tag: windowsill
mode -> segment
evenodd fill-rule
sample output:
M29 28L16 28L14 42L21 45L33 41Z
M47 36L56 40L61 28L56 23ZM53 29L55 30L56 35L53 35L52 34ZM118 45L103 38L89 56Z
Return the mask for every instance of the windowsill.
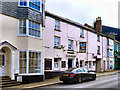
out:
M55 49L60 49L62 48L58 47L54 46Z
M68 48L68 51L75 51L73 50L69 50Z
M53 30L60 32L61 32L61 30L55 29Z
M42 40L42 38L29 35L18 35L18 37L29 37Z

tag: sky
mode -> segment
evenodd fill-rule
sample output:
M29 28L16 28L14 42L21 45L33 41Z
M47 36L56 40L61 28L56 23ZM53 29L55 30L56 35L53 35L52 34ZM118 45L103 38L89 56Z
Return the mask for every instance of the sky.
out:
M83 25L86 23L88 23L88 24L93 26L94 21L95 21L98 16L101 17L102 21L102 25L104 25L117 28L118 26L118 3L120 0L46 0L46 11L48 11L55 14L75 21L78 22Z

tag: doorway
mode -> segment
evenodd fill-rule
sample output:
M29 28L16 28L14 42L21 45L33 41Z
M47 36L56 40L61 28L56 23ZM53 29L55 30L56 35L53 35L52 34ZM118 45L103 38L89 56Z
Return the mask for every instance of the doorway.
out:
M6 57L5 50L3 48L0 53L0 73L1 71L0 76L6 76L6 71L7 73L6 69L7 71L6 62Z
M73 59L68 59L68 69L73 67L72 66Z

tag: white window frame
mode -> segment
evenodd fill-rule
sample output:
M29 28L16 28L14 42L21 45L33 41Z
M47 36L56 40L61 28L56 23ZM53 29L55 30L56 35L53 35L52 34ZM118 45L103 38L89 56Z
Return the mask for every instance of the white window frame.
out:
M82 29L80 29L80 37L84 37L84 30ZM82 34L81 32L82 30Z
M68 39L68 50L73 50L73 40ZM71 49L69 49L69 45L71 46ZM69 42L70 40L71 44L70 45Z
M26 19L26 34L20 34L19 25L20 20L18 18L18 36L28 36L36 38L42 39L42 25L40 23L40 37L36 37L36 36L29 35L29 21L30 20Z
M26 6L21 6L20 4L20 0L18 0L18 6L21 7L29 7L29 0L26 0L27 4Z
M60 48L60 37L56 36L54 36L54 43L54 47L56 47ZM55 43L55 38L58 38L59 40L59 45L57 45L59 46L55 45L56 41Z
M41 56L40 59L41 59L40 66L40 73L29 73L29 52L32 50L19 50L18 53L18 69L20 69L20 66L19 68L20 63L19 60L20 62L19 58L20 60L19 55L21 51L26 51L26 57L27 55L26 61L27 59L26 64L26 73L21 73L23 74L19 73L19 75L24 75L22 76L27 75L42 75L42 52L40 51L31 51L34 52L39 52ZM19 70L19 72L20 72L20 71Z
M60 31L60 22L59 20L55 20L55 30ZM57 23L58 21L59 25L56 25L56 21ZM56 29L56 26L59 27L59 29Z
M27 4L26 6L21 6L20 4L20 0L18 0L18 6L21 7L29 7L29 1L31 0L26 0ZM43 4L42 0L38 0L40 1L40 11L38 12L42 12L42 2ZM33 9L37 11L39 11L33 8L31 9Z

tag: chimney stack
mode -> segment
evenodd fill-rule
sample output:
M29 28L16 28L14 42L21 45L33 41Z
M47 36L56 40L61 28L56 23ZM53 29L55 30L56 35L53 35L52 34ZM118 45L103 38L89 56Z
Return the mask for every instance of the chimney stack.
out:
M100 32L102 32L102 22L101 17L96 18L96 21L94 23L94 27L95 31Z

